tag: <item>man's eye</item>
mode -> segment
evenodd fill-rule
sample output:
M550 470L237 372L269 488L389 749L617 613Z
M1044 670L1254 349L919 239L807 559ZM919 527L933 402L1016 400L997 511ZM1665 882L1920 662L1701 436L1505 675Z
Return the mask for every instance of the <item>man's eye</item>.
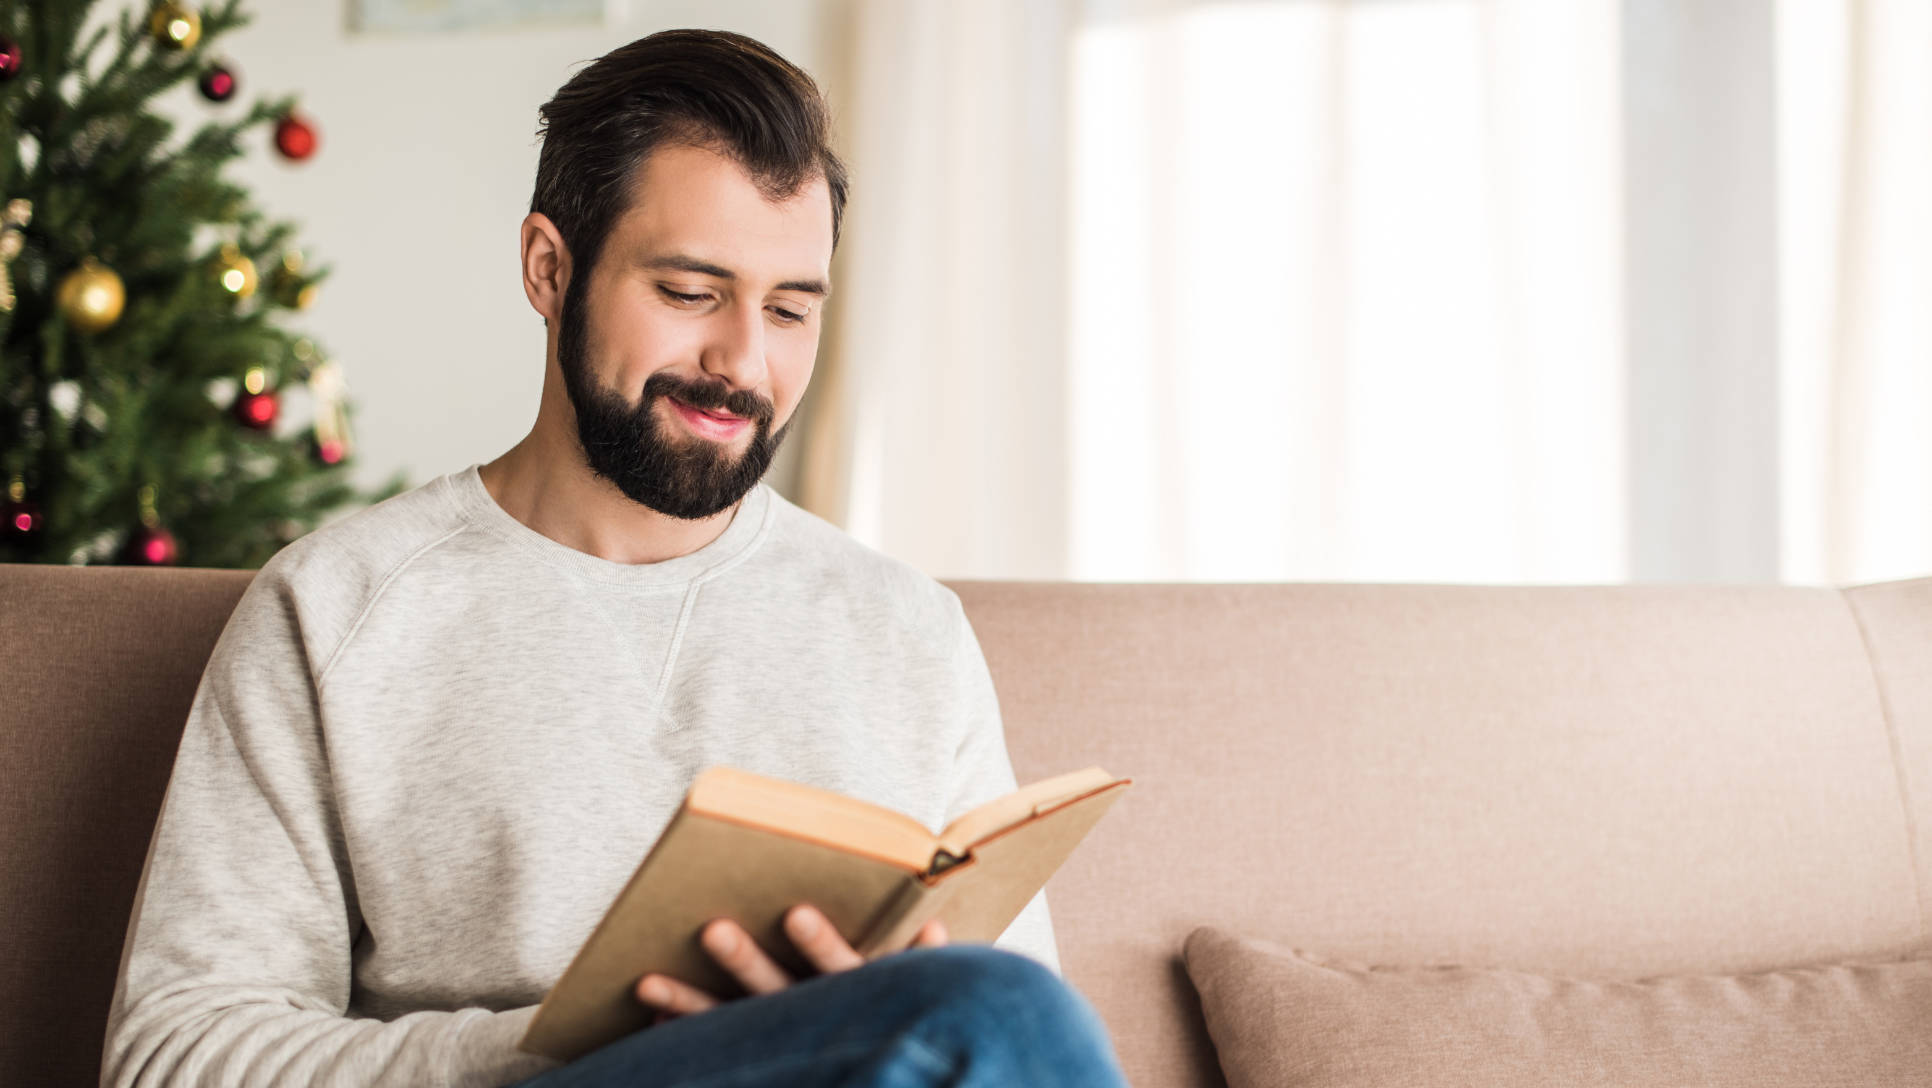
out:
M710 297L706 294L689 294L677 292L665 287L659 287L660 291L668 297L687 304L705 301Z
M783 320L790 324L795 324L802 323L808 315L804 313L798 313L786 310L782 308L774 308L772 312L777 315Z

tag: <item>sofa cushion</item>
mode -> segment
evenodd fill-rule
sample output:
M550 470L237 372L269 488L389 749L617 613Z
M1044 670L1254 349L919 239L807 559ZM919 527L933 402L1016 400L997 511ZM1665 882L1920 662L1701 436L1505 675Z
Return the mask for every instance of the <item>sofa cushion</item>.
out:
M1920 1086L1932 1084L1932 959L1823 965L1728 976L1672 976L1630 981L1586 980L1463 966L1391 967L1331 959L1204 925L1191 931L1184 944L1185 967L1199 994L1217 1054L1231 1088L1314 1086L1608 1086Z

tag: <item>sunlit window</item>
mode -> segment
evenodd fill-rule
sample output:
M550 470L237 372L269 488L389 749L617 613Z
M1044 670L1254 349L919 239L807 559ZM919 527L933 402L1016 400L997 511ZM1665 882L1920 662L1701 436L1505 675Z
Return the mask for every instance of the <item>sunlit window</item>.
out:
M1793 582L1860 582L1923 575L1932 565L1932 295L1932 66L1926 65L1925 44L1932 39L1932 6L1913 0L1851 4L1843 0L1779 0L1777 41L1780 322L1782 575Z
M1073 62L1071 424L1072 575L1077 578L1609 583L1626 577L1616 89L1616 13L1611 0L1505 5L1433 1L1354 4L1227 4L1096 23L1081 32Z

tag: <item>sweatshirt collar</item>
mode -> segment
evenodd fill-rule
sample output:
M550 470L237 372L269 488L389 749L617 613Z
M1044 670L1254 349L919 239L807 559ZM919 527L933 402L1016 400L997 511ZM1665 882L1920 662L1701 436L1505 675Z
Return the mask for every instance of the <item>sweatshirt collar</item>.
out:
M612 561L572 548L525 525L499 506L480 478L480 462L441 478L446 490L467 519L547 563L604 584L638 586L665 586L683 584L710 576L748 554L763 537L772 506L769 487L760 481L743 497L724 531L704 546L688 554L653 563L628 564Z

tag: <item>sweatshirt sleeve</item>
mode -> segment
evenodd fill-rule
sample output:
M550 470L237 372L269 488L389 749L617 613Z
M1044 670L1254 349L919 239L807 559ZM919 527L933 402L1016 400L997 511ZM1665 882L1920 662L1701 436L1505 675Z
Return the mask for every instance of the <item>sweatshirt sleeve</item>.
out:
M411 1012L388 1022L346 1015L352 984L352 948L361 925L321 728L315 668L289 584L273 561L254 579L222 632L193 700L131 914L104 1043L101 1084L107 1086L428 1085L496 1086L555 1067L557 1063L514 1048L536 1007L497 1011L481 1008Z
M953 783L944 820L946 824L979 804L1015 791L1017 785L1004 738L1003 721L992 681L979 643L955 595L950 592L954 621L952 665L965 712L963 732L955 757ZM1044 888L1040 889L994 944L998 947L1024 954L1061 973L1055 938Z

